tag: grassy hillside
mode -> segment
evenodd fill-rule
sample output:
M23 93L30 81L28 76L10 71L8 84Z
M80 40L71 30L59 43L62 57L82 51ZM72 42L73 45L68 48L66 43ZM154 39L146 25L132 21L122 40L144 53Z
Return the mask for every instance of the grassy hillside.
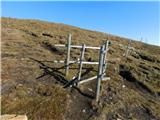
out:
M59 120L106 120L117 119L129 120L127 119L136 120L141 120L160 119L160 47L146 44L132 40L131 45L134 49L127 58L123 56L125 49L113 43L115 42L124 45L128 45L129 39L104 33L94 31L86 30L79 28L62 24L58 24L35 20L24 20L8 18L1 18L1 35L2 39L1 42L2 48L1 53L2 69L1 102L2 100L1 110L2 114L26 114L30 119L37 120L41 119L46 120L50 119ZM66 44L68 33L72 33L72 44L80 45L84 43L89 46L100 46L103 41L110 40L111 42L108 53L108 66L105 74L111 78L111 80L102 83L100 105L95 108L94 103L94 98L88 96L95 96L95 81L90 82L80 86L79 89L75 88L63 88L63 84L59 81L65 82L64 79L69 80L77 73L77 65L72 65L69 76L66 79L63 75L65 69L56 70L64 65L52 63L53 60L64 60L66 51L62 49L55 48L54 44L58 43L61 44ZM82 77L86 78L90 76L96 75L97 66L84 65L84 72L89 71ZM98 58L98 51L87 50L85 56L85 60L91 58L95 62ZM75 49L70 51L72 60L76 60L80 54L79 50Z

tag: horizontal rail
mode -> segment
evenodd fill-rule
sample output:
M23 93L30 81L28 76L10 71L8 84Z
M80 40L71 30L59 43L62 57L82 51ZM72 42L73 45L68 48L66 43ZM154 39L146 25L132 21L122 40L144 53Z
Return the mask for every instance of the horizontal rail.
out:
M85 46L85 48L90 49L95 49L99 50L101 48L99 47L95 47L89 46ZM70 47L75 48L82 48L82 46L75 45L71 45ZM59 47L66 47L66 45L62 44L57 44L54 46Z
M96 76L86 79L83 80L78 83L81 84L87 82L88 82L97 78L97 76Z
M96 64L96 65L100 63L98 62L92 62L82 61L82 64ZM60 61L54 60L54 63L65 63L65 61L61 61L60 59ZM80 61L69 61L69 65L71 63L80 63Z
M97 76L92 77L87 79L85 79L79 82L79 84L82 84L93 80L97 78ZM104 81L110 80L110 77L105 77L101 80Z

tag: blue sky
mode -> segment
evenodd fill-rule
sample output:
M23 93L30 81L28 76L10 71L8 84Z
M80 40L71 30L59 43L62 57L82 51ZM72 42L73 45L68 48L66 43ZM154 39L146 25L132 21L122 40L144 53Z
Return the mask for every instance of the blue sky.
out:
M33 19L37 19L54 22L67 24L80 27L82 28L105 32L116 35L126 37L137 40L143 39L143 41L151 44L160 45L160 29L159 31L160 23L159 25L160 19L160 2L128 2L130 1L122 2L107 1L99 2L98 1L92 2L88 2L84 1L74 2L47 2L41 1L43 2L11 2L2 2L2 17L24 18Z

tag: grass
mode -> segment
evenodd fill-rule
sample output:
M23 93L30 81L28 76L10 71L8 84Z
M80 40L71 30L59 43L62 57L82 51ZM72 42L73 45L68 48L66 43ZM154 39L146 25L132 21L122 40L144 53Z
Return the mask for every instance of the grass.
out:
M60 120L64 119L67 111L71 110L71 113L75 113L74 109L68 105L69 101L74 101L74 96L71 99L70 92L56 84L52 83L48 85L46 82L52 78L46 77L43 78L45 83L35 79L42 74L42 70L39 69L39 64L29 58L34 58L41 61L46 61L61 60L65 59L65 49L60 49L63 55L60 55L56 52L44 48L42 44L46 42L52 46L55 44L66 44L68 32L72 34L72 44L80 45L84 43L89 46L100 46L103 40L109 40L117 42L124 45L128 45L128 40L130 39L94 31L86 30L66 25L33 20L24 20L8 18L2 18L2 67L2 87L9 86L9 88L5 88L2 94L2 114L26 114L31 119L51 119ZM141 112L141 107L145 106L151 110L155 116L159 116L160 111L159 102L154 96L150 97L150 93L142 94L138 88L134 88L135 84L134 82L129 84L119 75L120 65L125 65L138 81L145 85L152 91L156 93L160 92L159 75L160 63L153 61L160 61L160 47L148 45L140 42L132 41L130 46L135 47L137 55L142 57L134 57L133 53L126 58L123 56L125 49L113 44L109 46L110 49L108 53L108 64L106 73L112 80L103 83L102 91L105 93L106 88L111 87L113 96L112 97L111 104L105 103L99 116L92 116L91 119L101 120L105 116L111 116L109 114L120 113L119 109L123 109L125 111L126 107L130 111L134 111ZM95 61L99 59L98 51L86 50L85 59L91 58ZM72 50L71 59L78 59L80 54L78 50ZM78 71L74 69L70 69L67 79L71 79ZM75 115L74 115L69 119L74 119L73 116L81 116L80 110L85 108L78 107ZM62 65L56 65L51 62L43 62L51 67L59 67ZM96 75L96 71L93 71L84 77L88 77ZM84 67L92 67L97 70L97 66L84 65ZM89 83L85 86L90 87L94 86L94 83ZM42 35L44 32L54 37L49 37ZM81 106L82 101L76 102L77 106ZM87 114L86 117L76 118L84 120L88 118ZM139 119L134 114L131 119ZM72 68L78 67L77 65L73 65ZM126 88L122 88L123 84L125 84ZM101 98L105 97L104 93ZM87 90L84 85L84 90ZM89 102L84 100L87 104ZM143 113L147 116L149 114ZM122 113L123 116L126 113Z
M37 88L38 89L32 92L36 92L38 93L33 95L35 96L28 96L28 92L27 88L22 87L16 89L16 94L14 99L8 98L10 99L4 100L7 96L3 98L2 99L2 105L3 103L2 110L2 114L8 114L6 113L13 114L27 114L27 115L29 118L30 119L36 120L41 119L51 119L62 120L64 116L63 113L65 113L67 104L67 100L68 96L69 96L65 90L64 90L59 86L53 86L51 87L43 85L38 85ZM46 92L49 92L50 90L51 94L51 95L48 93L49 96L46 96Z

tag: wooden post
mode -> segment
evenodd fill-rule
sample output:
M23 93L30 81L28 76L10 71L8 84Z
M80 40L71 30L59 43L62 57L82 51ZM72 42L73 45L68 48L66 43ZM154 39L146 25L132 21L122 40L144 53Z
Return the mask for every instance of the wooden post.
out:
M99 56L99 64L97 78L96 91L96 102L100 101L99 100L100 88L101 84L100 86L102 78L102 74L103 70L102 72L103 63L103 59L104 53L103 55L104 49L104 45L102 45L100 49Z
M106 59L108 48L109 41L106 41L104 44L104 51L103 55L104 53L103 60L103 66L102 70L103 68L102 72L103 70L102 75L102 80L105 74L106 68L107 66Z
M66 67L65 72L67 78L69 71L69 66L70 54L70 50L71 46L70 48L71 44L71 34L69 34L66 47L67 47L67 53L65 65Z
M83 64L82 63L84 59L85 48L85 44L82 45L82 46L80 59L79 68L78 77L78 81L79 83L79 81L81 78L82 66ZM78 83L77 83L77 84L78 84Z

